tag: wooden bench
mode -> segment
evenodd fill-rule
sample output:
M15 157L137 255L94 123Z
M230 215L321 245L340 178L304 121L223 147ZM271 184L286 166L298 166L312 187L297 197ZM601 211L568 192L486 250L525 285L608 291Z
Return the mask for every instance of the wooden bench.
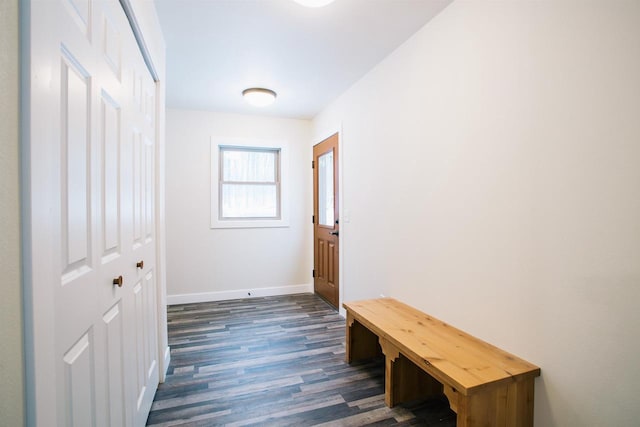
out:
M396 300L389 298L382 298L342 304L347 314L346 341L346 359L348 363L381 355L385 355L385 402L390 407L402 402L444 394L448 399L452 410L457 412L457 427L486 426L518 427L523 426L533 426L534 380L540 373L540 368Z

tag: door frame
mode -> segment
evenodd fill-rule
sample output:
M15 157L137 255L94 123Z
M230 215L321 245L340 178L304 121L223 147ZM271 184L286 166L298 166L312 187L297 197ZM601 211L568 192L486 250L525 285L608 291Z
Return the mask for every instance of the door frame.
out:
M347 217L348 221L345 221L344 194L344 154L344 142L342 121L339 124L330 126L315 134L310 145L311 157L313 160L313 147L335 134L338 134L338 174L339 178L338 187L338 204L338 217L340 221L340 233L338 237L339 245L339 265L338 278L339 282L338 291L338 311L341 316L346 317L346 310L341 306L344 300L345 292L344 278L345 266L344 260L345 244L344 234L346 228L345 223L351 220ZM312 242L311 249L311 257L312 269L314 266L315 247L314 236L314 224L312 224L311 233L311 238ZM313 178L312 176L311 189L311 209L313 213ZM313 280L311 286L312 291L314 287Z
M51 330L55 313L50 308L51 293L47 288L50 266L38 264L32 255L34 246L50 243L41 240L34 230L46 225L49 230L57 226L44 219L34 220L36 213L32 207L31 172L31 139L36 123L32 123L32 111L39 108L31 103L34 70L32 64L32 54L37 54L32 47L32 9L38 6L38 0L21 0L19 5L20 71L19 97L20 101L20 195L22 276L24 329L23 340L25 363L25 420L27 426L36 426L48 420L57 420L55 401L46 401L42 396L50 392L51 385L42 386L55 375L52 356L53 348L53 336ZM166 291L165 182L165 125L166 59L164 39L155 15L155 8L142 5L139 0L118 0L124 11L148 69L155 82L156 122L155 145L155 199L154 203L156 246L156 269L158 358L160 382L164 382L170 361L167 333ZM39 202L41 206L52 206L46 202Z

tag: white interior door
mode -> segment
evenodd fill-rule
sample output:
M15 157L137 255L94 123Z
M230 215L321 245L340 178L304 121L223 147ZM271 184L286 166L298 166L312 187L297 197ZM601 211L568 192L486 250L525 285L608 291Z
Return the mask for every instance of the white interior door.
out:
M30 30L31 42L29 200L30 211L31 307L33 342L33 374L35 409L38 425L48 425L54 418L60 426L144 425L158 382L155 258L154 191L155 173L155 120L154 83L143 61L124 13L117 0L42 0L31 2Z
M151 407L159 378L157 335L155 261L156 251L154 210L155 202L155 123L156 117L155 104L155 85L148 72L142 58L138 55L131 73L133 82L131 86L133 103L129 113L130 125L128 131L131 144L127 161L131 166L131 178L127 183L131 191L132 209L132 226L129 243L135 263L137 274L132 285L132 319L135 356L134 388L136 401L135 412L135 425L143 425Z

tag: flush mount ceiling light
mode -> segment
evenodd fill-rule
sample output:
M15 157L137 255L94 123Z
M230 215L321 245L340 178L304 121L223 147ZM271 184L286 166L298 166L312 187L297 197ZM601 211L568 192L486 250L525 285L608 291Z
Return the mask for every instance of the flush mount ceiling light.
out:
M242 94L245 99L250 105L258 107L263 107L267 106L271 104L275 101L277 94L273 91L269 89L261 88L248 88L243 91Z
M335 0L293 0L296 2L304 6L309 7L322 7L327 5L333 2Z

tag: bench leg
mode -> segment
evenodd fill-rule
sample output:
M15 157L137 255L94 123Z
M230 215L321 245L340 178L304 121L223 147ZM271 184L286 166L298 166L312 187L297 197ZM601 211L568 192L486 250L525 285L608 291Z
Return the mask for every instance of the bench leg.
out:
M379 341L385 357L385 402L387 406L392 407L400 403L420 399L424 399L442 394L443 390L442 384L440 383L400 353L398 349L392 344L381 337Z
M457 427L497 426L514 427L533 427L534 378L525 380L512 383L483 392L479 392L469 396L465 396L456 392L457 398Z
M350 363L354 361L370 359L381 355L381 351L378 342L378 337L357 321L347 311L346 334L346 362Z

